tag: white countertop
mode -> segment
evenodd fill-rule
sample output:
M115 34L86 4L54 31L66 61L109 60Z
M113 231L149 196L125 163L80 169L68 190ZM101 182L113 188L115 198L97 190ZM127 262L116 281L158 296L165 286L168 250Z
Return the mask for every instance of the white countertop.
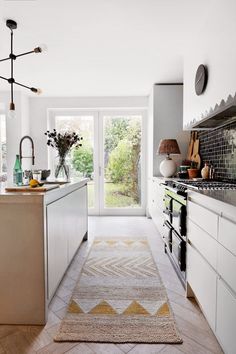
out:
M0 204L5 203L14 202L18 203L22 201L37 202L43 202L43 200L47 204L57 199L62 197L87 184L89 180L88 178L77 178L79 179L74 179L67 183L59 185L59 187L45 192L40 191L38 192L32 191L34 192L20 192L22 191L13 192L5 191L5 189L8 185L2 184L0 191ZM55 184L57 183L55 180ZM46 180L45 183L46 185Z
M196 192L206 196L222 202L236 207L236 190L194 190L194 192Z

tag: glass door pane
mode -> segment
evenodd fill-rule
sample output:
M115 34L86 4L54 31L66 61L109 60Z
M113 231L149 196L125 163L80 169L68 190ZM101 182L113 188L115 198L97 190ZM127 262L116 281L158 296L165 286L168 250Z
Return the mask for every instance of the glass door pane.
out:
M77 149L75 148L71 150L67 157L67 163L70 168L70 177L85 177L89 178L88 187L88 208L95 208L95 183L94 179L95 175L94 170L94 115L84 115L73 115L69 116L57 115L55 117L55 129L60 132L67 131L74 131L83 137L82 146Z
M141 176L142 164L141 154L142 122L142 115L126 114L117 114L113 113L112 115L106 114L103 115L103 181L104 201L104 208L110 209L119 208L127 208L131 209L140 208L142 203L141 192Z

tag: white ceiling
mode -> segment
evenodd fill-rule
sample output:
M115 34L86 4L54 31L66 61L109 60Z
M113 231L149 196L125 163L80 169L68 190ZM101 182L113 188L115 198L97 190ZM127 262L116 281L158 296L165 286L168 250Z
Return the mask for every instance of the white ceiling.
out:
M39 54L33 54L27 57L19 58L15 63L15 79L28 85L42 88L44 96L98 96L147 95L153 83L158 82L183 82L183 54L191 40L195 31L206 18L206 6L211 0L57 0L0 0L0 58L9 56L10 32L5 25L5 20L10 17L18 22L18 28L15 32L15 53L29 50L42 43L48 44L48 51L45 55ZM9 77L9 63L0 63L0 75ZM0 90L8 87L0 79Z

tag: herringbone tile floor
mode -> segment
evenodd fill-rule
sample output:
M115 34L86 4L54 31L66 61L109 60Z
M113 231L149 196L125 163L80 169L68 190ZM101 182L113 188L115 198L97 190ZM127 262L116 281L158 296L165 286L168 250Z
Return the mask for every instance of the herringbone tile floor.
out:
M154 226L151 220L144 217L91 217L89 221L89 242L83 243L80 248L58 289L50 305L49 317L46 326L16 326L4 325L0 326L0 354L29 354L33 353L48 354L52 353L59 354L65 353L70 354L122 354L126 353L133 354L179 354L183 353L190 354L218 354L223 353L218 343L196 303L192 300L186 299L184 290L179 281L167 257L163 251L163 243ZM53 342L53 337L63 317L73 289L89 250L92 239L96 236L118 236L123 237L136 236L147 236L151 247L155 262L156 262L167 291L177 324L184 342L179 345L147 344L112 344L90 343L57 343Z

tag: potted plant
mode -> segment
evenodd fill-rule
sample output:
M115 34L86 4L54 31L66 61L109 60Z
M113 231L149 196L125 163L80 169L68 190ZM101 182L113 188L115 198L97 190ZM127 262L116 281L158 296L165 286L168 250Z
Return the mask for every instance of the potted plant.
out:
M188 175L190 179L192 179L198 177L199 171L197 167L198 163L197 165L197 162L193 161L191 161L191 164L187 171L188 171Z
M55 172L55 177L58 178L59 174L61 174L65 176L68 181L69 177L69 167L66 163L66 157L72 147L78 148L83 145L80 142L83 138L78 135L77 133L73 132L65 132L61 133L56 131L56 129L53 129L52 133L48 130L45 134L48 138L47 143L48 146L55 148L58 152L59 162L56 167Z

